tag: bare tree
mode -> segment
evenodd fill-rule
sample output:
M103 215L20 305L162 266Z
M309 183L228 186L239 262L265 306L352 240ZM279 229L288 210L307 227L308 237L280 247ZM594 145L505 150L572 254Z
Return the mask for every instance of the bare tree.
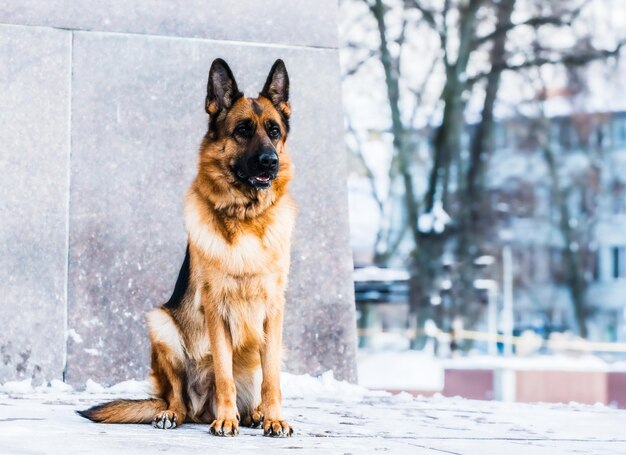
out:
M520 72L546 65L573 67L618 55L624 40L609 49L594 47L591 39L579 39L572 48L562 48L547 40L531 44L511 37L524 31L534 30L537 36L545 35L544 30L573 31L584 9L596 0L442 0L437 2L424 0L346 0L364 4L371 15L367 22L377 35L378 47L368 49L368 43L349 42L349 47L359 50L361 57L344 74L352 78L371 60L377 61L383 69L385 90L393 140L393 157L389 180L400 179L404 190L403 200L407 230L414 246L410 261L412 271L411 302L414 312L429 306L430 297L437 289L437 281L442 272L443 255L452 251L459 266L456 300L442 317L449 321L462 307L472 323L480 317L480 306L473 304L475 271L470 267L473 260L497 240L486 221L492 218L485 196L485 172L493 146L492 139L495 122L494 110L498 101L502 76L506 72ZM405 114L408 97L417 106L416 98L428 88L427 84L418 85L403 80L403 74L417 64L432 69L428 78L443 81L440 95L434 104L438 113L432 141L431 165L425 191L420 195L414 178L415 142L410 136L416 133L414 123ZM421 35L437 42L440 50L430 65L415 61L409 49L411 33L416 27L427 28L431 33ZM431 213L438 202L451 216L455 223L442 233L432 229L420 229L420 215ZM467 108L469 99L482 99L479 122L468 129ZM467 145L463 138L471 130L471 139ZM389 254L378 254L377 259L388 260Z

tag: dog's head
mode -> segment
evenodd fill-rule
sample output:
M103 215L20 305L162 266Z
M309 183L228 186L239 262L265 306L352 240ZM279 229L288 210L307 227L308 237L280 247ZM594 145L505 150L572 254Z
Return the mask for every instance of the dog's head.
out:
M289 100L289 77L283 61L278 59L272 67L263 88L258 97L252 98L245 97L239 90L232 72L224 60L216 59L211 65L208 82L205 108L210 117L208 130L201 150L200 173L206 174L214 189L222 188L231 194L234 188L242 195L257 199L261 190L279 190L273 187L284 186L290 177L290 163L285 143L289 130L290 105ZM223 188L227 184L229 188Z

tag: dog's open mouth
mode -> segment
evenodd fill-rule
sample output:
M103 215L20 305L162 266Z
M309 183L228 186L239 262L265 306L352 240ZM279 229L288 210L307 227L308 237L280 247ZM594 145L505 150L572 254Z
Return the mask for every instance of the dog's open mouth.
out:
M266 188L270 187L272 181L275 177L268 173L261 173L257 175L253 176L248 176L240 169L236 169L235 173L238 179L243 182L255 188Z

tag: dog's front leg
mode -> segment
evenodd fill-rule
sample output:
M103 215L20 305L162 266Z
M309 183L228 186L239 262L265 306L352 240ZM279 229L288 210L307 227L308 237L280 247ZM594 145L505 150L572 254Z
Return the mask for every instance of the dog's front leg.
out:
M210 432L215 435L222 436L233 436L239 434L236 400L236 389L233 377L232 356L232 341L230 331L225 322L215 308L205 308L206 321L209 333L215 378L215 387L216 417L210 426Z
M282 417L282 399L280 387L280 369L281 363L280 359L282 347L283 304L282 306L267 317L264 325L265 333L265 343L261 350L261 358L263 377L261 390L264 435L277 437L284 436L292 436L293 430L289 424Z

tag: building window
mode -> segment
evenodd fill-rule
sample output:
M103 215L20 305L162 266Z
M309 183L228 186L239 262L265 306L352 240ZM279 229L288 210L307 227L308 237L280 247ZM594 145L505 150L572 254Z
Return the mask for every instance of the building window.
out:
M600 252L598 251L593 251L595 252L591 252L591 275L594 282L595 282L599 281L601 276L600 267Z
M616 279L626 278L626 247L622 246L616 246L612 248L611 262L612 276L615 280Z
M617 118L613 120L612 130L613 129L612 133L614 139L613 143L614 146L623 146L626 141L626 126L623 119Z

